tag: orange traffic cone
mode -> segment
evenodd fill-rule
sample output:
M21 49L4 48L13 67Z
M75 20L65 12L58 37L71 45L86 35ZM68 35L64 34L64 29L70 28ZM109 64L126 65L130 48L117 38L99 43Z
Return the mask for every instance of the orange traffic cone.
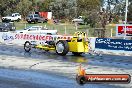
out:
M86 75L85 69L82 68L81 63L78 69L78 75L82 76Z

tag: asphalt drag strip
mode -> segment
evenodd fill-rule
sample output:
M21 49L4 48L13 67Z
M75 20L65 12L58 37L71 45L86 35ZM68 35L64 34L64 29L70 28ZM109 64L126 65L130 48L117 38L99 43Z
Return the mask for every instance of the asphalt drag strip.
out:
M38 72L21 70L14 70L4 69L0 69L0 88L120 88L115 86L109 85L109 86L105 84L88 84L81 86L76 83L75 80L71 79L61 76L55 75L56 74Z
M2 74L8 73L12 73L15 74L16 77L21 71L26 70L26 72L23 72L22 73L25 73L27 76L28 72L31 74L37 74L35 75L39 74L39 70L40 72L41 70L44 75L47 71L48 73L48 79L50 80L50 76L53 76L53 79L61 76L65 76L60 80L64 79L68 79L65 84L68 85L72 86L71 87L67 86L66 87L62 87L61 82L59 87L58 86L56 87L45 84L44 85L48 87L58 88L80 88L80 87L85 88L128 88L132 87L132 86L131 82L130 84L87 84L83 86L78 85L75 80L75 76L76 76L79 65L82 64L82 68L83 66L85 68L87 73L92 74L128 74L132 75L132 61L131 63L132 58L129 56L130 57L123 56L105 55L99 56L83 55L78 57L74 56L70 53L66 56L59 56L54 53L56 52L46 52L41 50L37 50L33 49L31 52L27 53L24 50L22 46L6 45L0 45L0 68L3 68L0 72L6 72ZM7 81L6 78L10 80L15 76L13 75L12 75L9 77L2 75L1 76L1 84L4 85L3 82L5 83L4 80ZM20 84L22 82L26 83L24 80L20 80ZM52 80L48 83L51 84L52 84ZM37 88L41 88L41 84L40 83L40 87L35 87ZM16 71L14 70L19 69L20 71ZM49 75L49 73L54 73L51 75ZM70 84L67 84L68 82L69 79ZM3 70L5 70L6 68L7 72ZM58 75L56 76L54 78L54 75ZM30 71L34 71L32 72L30 73ZM17 72L17 73L13 73L13 72ZM34 82L31 83L35 84ZM12 88L16 88L15 87L12 87ZM20 87L16 87L17 88L19 88ZM15 78L14 81L16 80Z

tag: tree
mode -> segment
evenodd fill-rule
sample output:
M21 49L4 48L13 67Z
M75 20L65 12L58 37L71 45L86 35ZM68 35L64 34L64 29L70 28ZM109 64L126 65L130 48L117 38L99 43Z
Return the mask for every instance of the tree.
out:
M92 10L98 10L99 11L100 10L101 2L100 0L93 0L95 1L89 0L77 0L77 10L78 16L81 15L86 15L84 16L88 15L94 11Z
M29 12L33 10L32 3L31 1L27 0L21 0L18 4L16 8L16 11L20 13L20 15L21 13L24 18L25 18Z
M4 1L6 0L0 0L0 8L1 6L0 11L0 15L3 16L11 13L15 11L14 10L17 5L20 1L21 0L10 0Z
M37 4L38 10L41 11L48 11L46 12L50 11L50 7L51 3L55 0L43 0L36 2Z
M108 14L104 8L103 7L102 12L101 11L99 15L100 19L101 27L103 28L101 36L102 37L104 38L105 37L106 27L108 19L109 19Z
M128 8L128 20L127 18L128 22L132 22L132 0L131 0L129 5Z
M55 17L59 19L62 18L66 18L70 19L71 16L75 14L71 13L75 11L73 11L74 7L73 9L74 1L72 0L52 0L50 1L51 3L46 5L48 5L46 8L49 6L48 10L52 11Z
M104 5L106 9L103 8L99 15L99 22L102 28L103 28L102 33L101 35L103 36L101 37L105 37L106 27L107 23L109 22L109 23L113 22L118 23L119 21L119 16L122 16L124 13L124 4L123 0L104 0L102 1L103 3L103 7ZM112 20L113 19L115 20Z
M104 5L102 5L106 7L106 11L110 16L109 17L111 18L108 18L112 21L109 22L117 23L120 21L116 19L121 19L124 17L125 13L125 0L104 0ZM113 22L111 19L114 19ZM118 17L119 18L117 18L117 17Z
M3 16L4 16L4 11L6 10L5 6L6 7L5 1L4 3L3 0L0 0L0 8L1 6L0 11L0 15Z

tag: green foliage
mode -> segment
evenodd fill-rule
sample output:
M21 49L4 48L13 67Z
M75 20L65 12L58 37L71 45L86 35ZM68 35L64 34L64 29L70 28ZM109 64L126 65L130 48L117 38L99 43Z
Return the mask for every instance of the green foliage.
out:
M5 0L7 1L4 0L0 0L0 15L2 16L7 15L13 12L16 6L19 1L20 0Z
M131 21L132 23L132 2L131 0L128 10L128 22Z
M14 12L18 12L25 18L27 14L31 11L33 11L34 1L36 0L10 0L4 1L6 0L0 0L0 4L1 8L0 9L0 15L3 16L8 15Z
M32 3L31 1L27 0L22 0L17 4L16 9L17 13L18 12L25 18L29 12L33 10Z
M78 15L85 15L85 16L90 14L94 11L92 10L99 10L101 5L101 1L99 0L93 0L95 1L89 0L77 0L77 11Z
M41 0L43 1L38 1L37 4L39 12L40 11L50 11L50 7L51 3L53 0Z
M114 15L113 23L118 23L119 21L119 16L117 14L115 17Z
M125 9L125 0L91 0L0 0L0 15L3 16L8 15L14 12L19 12L24 17L26 17L28 13L38 11L49 11L53 12L53 16L58 19L67 19L71 20L76 17L81 16L85 16L83 17L87 18L87 23L91 23L91 25L96 26L96 22L97 23L99 18L98 14L100 11L100 7L101 9L104 5L106 7L106 11L108 15L112 14L114 19L116 15L120 16L121 18L124 17ZM128 10L128 20L131 20L132 22L132 15L131 17L132 11L132 0L129 0L130 4ZM117 22L115 18L113 21L116 22Z

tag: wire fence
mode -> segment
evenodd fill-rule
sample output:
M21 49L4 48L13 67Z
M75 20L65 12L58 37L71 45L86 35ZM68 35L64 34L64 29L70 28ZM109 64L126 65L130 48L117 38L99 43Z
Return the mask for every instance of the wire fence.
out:
M73 24L52 24L44 23L32 24L34 23L30 24L23 22L16 23L18 22L15 23L16 27L17 30L26 28L30 26L42 26L48 28L50 30L58 30L59 35L60 34L67 35L73 35L76 31L80 31L85 32L87 33L88 37L101 37L103 29L99 28L92 28L88 25L77 25L77 26ZM107 28L105 31L105 37L113 37L111 36L115 35L114 29Z

